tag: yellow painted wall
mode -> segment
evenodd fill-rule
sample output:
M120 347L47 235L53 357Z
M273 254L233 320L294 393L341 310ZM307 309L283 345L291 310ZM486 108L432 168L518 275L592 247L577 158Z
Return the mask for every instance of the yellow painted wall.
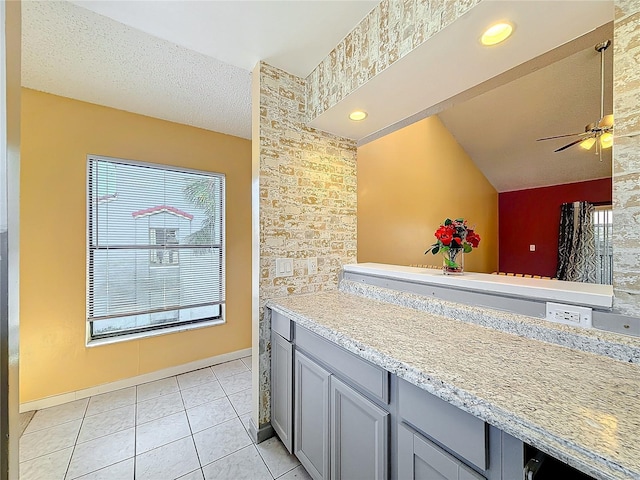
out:
M21 300L20 305L20 383L21 403L106 383L205 358L251 347L251 142L244 139L29 90L22 89L22 141L20 235ZM226 173L226 225L227 295L226 324L179 333L89 348L85 347L86 233L86 154L93 154Z
M442 265L442 255L423 254L435 240L433 233L444 219L463 217L475 226L482 239L479 248L465 256L465 270L480 272L491 272L497 269L498 194L436 115L432 116L358 148L357 158L358 224L358 262L375 262L401 265L422 264Z

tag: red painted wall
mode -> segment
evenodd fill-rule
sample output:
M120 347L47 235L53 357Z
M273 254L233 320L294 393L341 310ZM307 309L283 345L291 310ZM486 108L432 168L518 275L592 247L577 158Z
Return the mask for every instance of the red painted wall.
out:
M557 265L557 251L560 215L560 207L563 202L586 201L596 204L611 203L612 195L612 183L610 178L568 184L502 193L499 194L499 271L555 277ZM529 246L536 245L535 251L531 252Z

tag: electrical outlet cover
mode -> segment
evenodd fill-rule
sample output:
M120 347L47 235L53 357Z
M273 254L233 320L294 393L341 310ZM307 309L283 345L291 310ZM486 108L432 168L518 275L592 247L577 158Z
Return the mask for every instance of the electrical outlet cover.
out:
M584 307L580 306L547 302L546 305L546 319L553 322L588 328L592 328L592 309L588 307Z
M317 257L310 257L312 258L308 258L308 274L310 275L314 275L318 273L317 261Z

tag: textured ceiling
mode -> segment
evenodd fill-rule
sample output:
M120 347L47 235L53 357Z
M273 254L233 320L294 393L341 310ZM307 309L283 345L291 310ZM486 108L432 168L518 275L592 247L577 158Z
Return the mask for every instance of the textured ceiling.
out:
M97 1L72 3L64 1L23 1L23 86L58 95L246 138L251 137L250 71L259 60L265 60L275 66L305 77L361 19L376 5L376 1L305 2L271 1L224 2L220 1Z
M558 135L583 132L586 124L599 120L600 112L600 55L594 48L596 43L613 37L613 24L609 24L592 37L592 46L568 57L462 103L457 104L439 114L443 122L491 183L499 192L581 181L611 176L611 149L603 151L601 163L593 150L587 151L576 145L558 153L552 151L578 138L570 137L544 141L535 141L540 138ZM612 113L612 46L605 53L605 114Z
M250 72L147 34L67 2L23 2L23 86L67 97L246 138L250 138L251 132Z

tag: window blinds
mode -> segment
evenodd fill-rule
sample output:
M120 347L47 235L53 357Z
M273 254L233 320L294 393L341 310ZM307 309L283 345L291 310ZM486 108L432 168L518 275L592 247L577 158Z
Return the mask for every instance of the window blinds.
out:
M113 334L220 317L224 300L224 209L225 177L221 174L192 171L107 158L90 156L88 160L88 203L87 318L92 323L94 336Z

